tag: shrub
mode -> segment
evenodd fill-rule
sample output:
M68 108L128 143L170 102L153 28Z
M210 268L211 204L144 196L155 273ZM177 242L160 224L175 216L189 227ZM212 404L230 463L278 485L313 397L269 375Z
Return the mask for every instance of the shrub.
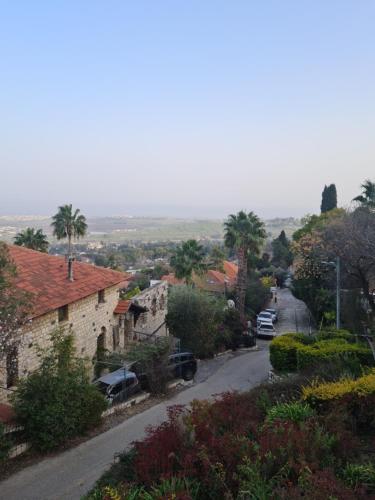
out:
M313 341L312 339L304 335L290 333L274 338L270 345L270 361L274 369L283 372L293 372L297 370L297 351L304 345Z
M297 350L297 369L302 370L317 364L340 358L348 361L357 360L364 366L370 366L374 364L374 359L371 350L360 345L347 343L344 339L335 339L333 340L320 341L310 345L300 346Z
M138 368L145 376L146 380L141 382L147 387L143 387L150 391L153 394L165 393L168 380L170 379L170 375L168 371L168 362L172 347L170 338L160 338L157 342L151 343L142 343L134 346L127 356L129 360L137 362Z
M337 382L312 384L311 386L303 388L303 399L306 401L315 405L318 403L329 400L338 399L348 394L355 394L359 396L363 396L373 394L375 394L375 370L372 370L369 374L361 377L355 380L348 379L344 379Z
M375 490L375 466L371 463L366 464L347 464L343 470L341 475L343 479L346 484L353 488L364 487L369 490Z
M345 340L348 342L353 343L356 341L356 337L353 334L346 330L342 329L336 330L338 329L324 329L316 334L315 336L318 341L323 340L338 339L340 338Z
M90 384L87 372L82 360L76 358L73 343L73 334L65 335L62 330L56 330L51 336L51 347L45 351L41 352L42 358L40 367L25 379L21 380L13 396L13 402L18 422L24 426L26 438L39 450L49 450L65 442L70 438L82 434L92 427L100 423L102 413L106 407L105 400L94 385Z
M266 420L268 423L272 422L276 420L288 420L294 422L301 422L306 420L314 415L313 409L307 404L296 401L296 402L285 403L281 403L274 406L269 409Z
M0 463L8 458L8 455L11 448L12 444L10 440L5 433L5 429L3 424L0 421Z
M198 357L209 357L213 355L217 349L218 337L221 333L218 328L222 323L224 315L224 302L206 293L189 286L179 286L171 289L168 301L168 313L166 319L167 325L171 334L181 340L181 348L190 350Z

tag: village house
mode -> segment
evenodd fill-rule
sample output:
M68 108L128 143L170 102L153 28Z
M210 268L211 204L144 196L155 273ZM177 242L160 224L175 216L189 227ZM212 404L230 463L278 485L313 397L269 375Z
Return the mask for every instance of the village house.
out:
M236 285L238 272L238 266L233 262L224 260L221 270L215 270L211 269L201 275L193 274L193 283L198 288L211 293L224 295L225 293L234 289ZM184 285L184 280L176 278L173 272L166 275L164 275L161 279L172 286Z
M54 256L17 246L8 246L10 256L17 268L16 286L30 293L32 298L32 307L29 323L23 327L20 342L16 352L9 353L0 366L0 401L6 401L10 393L15 387L19 377L23 377L37 368L39 364L36 346L44 348L49 345L51 332L58 327L62 327L68 332L73 332L77 354L90 360L94 359L99 351L126 351L137 341L146 339L150 336L168 335L165 326L165 317L167 310L167 283L161 282L135 296L129 301L120 300L120 291L126 287L128 274L79 262L67 262L64 257Z

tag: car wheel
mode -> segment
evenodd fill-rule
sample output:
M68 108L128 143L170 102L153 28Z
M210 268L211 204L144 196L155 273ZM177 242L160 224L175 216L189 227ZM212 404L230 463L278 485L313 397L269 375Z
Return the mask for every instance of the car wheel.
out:
M183 378L185 381L189 381L193 379L194 375L194 371L191 369L187 369L183 374Z

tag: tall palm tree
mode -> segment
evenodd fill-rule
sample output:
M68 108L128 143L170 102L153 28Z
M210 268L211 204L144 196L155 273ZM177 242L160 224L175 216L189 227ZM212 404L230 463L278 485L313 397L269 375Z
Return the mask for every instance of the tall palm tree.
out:
M367 180L365 180L361 186L362 190L362 194L354 198L353 201L355 201L359 202L362 207L371 209L375 209L375 183L371 182L368 178Z
M263 222L259 219L257 215L252 212L247 213L241 211L234 215L230 215L224 225L225 233L225 245L229 248L235 250L238 258L238 271L236 292L237 298L237 305L242 323L245 323L245 300L247 284L247 277L248 257L250 253L258 254L262 243L266 236Z
M15 236L14 241L15 245L21 246L42 252L47 252L48 250L49 243L46 236L41 229L36 230L33 228L28 227L20 232Z
M195 240L192 239L185 242L177 248L171 259L171 265L174 269L176 278L185 279L186 283L190 284L192 281L193 271L200 275L205 271L206 267L204 263L204 248Z
M71 256L72 243L72 239L78 239L86 234L87 230L87 225L85 216L79 213L80 209L73 211L72 204L68 205L59 206L57 213L52 218L53 235L58 239L68 238L68 252Z

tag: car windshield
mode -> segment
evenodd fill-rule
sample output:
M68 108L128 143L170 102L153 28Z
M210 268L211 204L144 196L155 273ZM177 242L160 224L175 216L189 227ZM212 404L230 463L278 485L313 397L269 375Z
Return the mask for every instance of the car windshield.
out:
M269 312L261 312L259 315L259 317L266 317L266 318L270 317L271 313Z

